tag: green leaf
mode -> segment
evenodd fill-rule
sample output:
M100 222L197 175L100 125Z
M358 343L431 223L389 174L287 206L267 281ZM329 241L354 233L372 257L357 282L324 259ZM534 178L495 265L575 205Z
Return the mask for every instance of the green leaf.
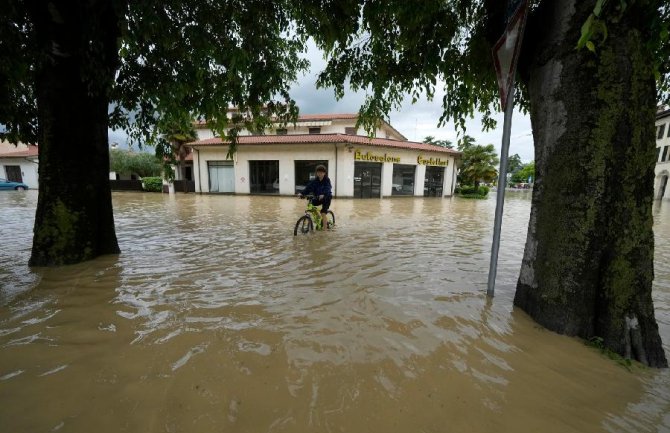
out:
M593 13L596 17L600 17L600 15L602 11L603 6L606 4L607 0L598 0L595 5Z
M593 30L593 25L595 17L592 13L581 27L581 36L577 44L577 48L579 49L583 48L586 44L591 38Z
M595 50L595 46L592 41L587 41L585 45L588 50L594 53L596 52Z

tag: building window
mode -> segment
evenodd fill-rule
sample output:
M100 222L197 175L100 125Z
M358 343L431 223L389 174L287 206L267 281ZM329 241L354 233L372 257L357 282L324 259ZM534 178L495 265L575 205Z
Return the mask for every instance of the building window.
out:
M416 165L393 164L393 171L392 195L414 195L414 186Z
M285 128L280 128L276 129L276 135L287 135L287 129Z
M668 161L668 149L670 146L665 146L664 148L663 155L661 159L661 163L662 162Z
M316 167L319 165L324 165L328 170L328 161L324 160L295 160L295 193L301 193L309 182L310 181L316 178Z
M661 124L663 125L660 125L657 136L657 139L662 139L664 135L665 129L665 124Z
M21 168L20 166L9 165L5 165L6 180L10 181L11 182L16 182L23 183Z
M321 132L321 128L319 127L310 127L309 130L309 134L320 134Z
M358 135L358 128L352 127L345 127L345 134L348 135Z
M424 184L424 197L441 197L443 194L443 182L445 169L443 167L429 166L426 169Z
M249 161L250 177L250 192L258 194L279 194L279 160L268 160L266 161Z
M661 153L661 147L658 147L657 150L657 162L660 162L660 158L659 160Z

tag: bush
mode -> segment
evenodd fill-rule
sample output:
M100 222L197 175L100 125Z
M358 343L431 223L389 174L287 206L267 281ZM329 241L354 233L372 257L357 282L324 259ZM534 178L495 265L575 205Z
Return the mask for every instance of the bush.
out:
M161 177L146 177L142 178L143 186L144 190L150 192L162 192L163 188L163 181Z
M467 198L486 198L489 192L489 187L482 185L480 185L476 191L474 186L470 185L466 185L455 188L455 193Z

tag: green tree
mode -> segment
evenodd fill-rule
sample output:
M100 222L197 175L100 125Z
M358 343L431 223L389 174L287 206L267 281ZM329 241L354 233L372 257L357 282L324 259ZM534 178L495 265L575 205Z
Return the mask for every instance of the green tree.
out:
M438 140L434 138L436 137L430 136L426 136L423 141L423 143L425 143L451 149L454 147L452 142L448 140Z
M160 176L164 166L154 153L140 152L137 153L131 154L130 168L131 172L137 173L140 177L151 177Z
M668 38L670 11L665 0L640 0L633 2L605 2L601 0L538 0L531 3L523 48L519 58L517 107L530 112L535 141L536 175L527 244L514 302L543 325L558 332L590 338L598 335L611 350L654 366L667 366L650 295L653 276L653 240L651 208L655 149L654 122L657 95L668 101L670 85L670 44ZM344 94L344 86L367 91L368 97L360 110L360 123L372 130L377 120L402 104L407 92L415 99L425 94L432 98L438 85L444 90L442 123L452 119L460 130L475 110L482 112L484 127L493 126L492 112L501 108L490 50L505 27L506 1L428 0L417 2L390 0L359 2L348 0L327 2L303 0L301 28L328 53L328 64L317 80L321 86L333 86L338 97Z
M471 136L466 134L459 140L458 145L457 147L459 151L464 151L471 147L475 145L475 139Z
M463 150L462 161L459 173L459 179L462 184L474 186L476 192L479 190L480 182L493 182L497 177L497 171L496 167L499 162L495 148L491 143L485 146L479 145L472 145Z
M159 176L163 170L163 166L160 159L153 154L145 152L135 152L119 149L112 149L110 152L110 170L119 173L135 174L141 177L155 176Z
M110 149L110 171L118 173L130 173L131 171L129 167L129 160L128 151L121 149Z
M531 183L535 176L535 162L530 162L530 163L522 165L523 166L512 175L512 182L519 183L528 183L531 177Z
M507 172L508 173L514 174L515 173L523 167L523 164L519 155L515 154L508 157L508 161Z
M197 140L197 134L193 125L193 117L189 115L184 115L180 118L176 118L172 116L165 117L159 121L159 128L162 132L156 146L156 155L164 161L164 173L168 179L174 179L174 174L171 165L176 165L180 180L184 178L184 161L188 153L187 143ZM184 193L188 190L184 182Z
M108 126L125 128L136 142L154 144L163 132L157 122L162 119L181 118L190 115L206 120L218 134L235 138L237 129L247 126L260 130L271 121L272 114L286 120L297 116L297 109L288 94L290 84L307 63L299 57L304 41L291 30L289 0L267 1L262 0L191 2L177 0L132 2L125 0L56 0L48 2L9 0L3 3L0 24L0 121L6 128L0 138L40 144L40 183L30 264L39 266L72 263L119 251L114 225L109 181ZM231 118L227 116L229 105L240 108Z

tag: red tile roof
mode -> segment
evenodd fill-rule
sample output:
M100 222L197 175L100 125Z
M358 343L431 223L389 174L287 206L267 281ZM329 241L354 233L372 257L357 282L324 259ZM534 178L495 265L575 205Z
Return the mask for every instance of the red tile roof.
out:
M266 135L238 136L238 145L281 144L339 143L348 143L360 145L366 145L437 152L453 154L458 157L462 152L430 144L399 140L376 138L370 138L363 136L340 134L294 134L292 135ZM189 143L190 146L203 146L228 145L228 141L224 142L220 137L216 137Z
M32 145L28 145L28 149L22 150L0 151L0 157L5 158L22 158L34 156L38 156L38 146Z

